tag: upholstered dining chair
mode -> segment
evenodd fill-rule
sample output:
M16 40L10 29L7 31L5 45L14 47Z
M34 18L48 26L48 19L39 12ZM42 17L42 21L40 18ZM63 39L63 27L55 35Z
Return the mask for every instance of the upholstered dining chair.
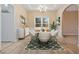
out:
M34 36L35 36L35 32L34 29L30 29L29 32L29 33L31 37Z
M51 35L50 32L39 32L39 40L42 42L46 42L50 39Z

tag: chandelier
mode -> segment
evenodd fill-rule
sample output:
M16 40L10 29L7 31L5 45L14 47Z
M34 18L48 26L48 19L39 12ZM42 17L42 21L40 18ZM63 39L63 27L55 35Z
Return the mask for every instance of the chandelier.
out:
M47 11L47 7L44 5L40 5L39 8L40 12L46 12Z

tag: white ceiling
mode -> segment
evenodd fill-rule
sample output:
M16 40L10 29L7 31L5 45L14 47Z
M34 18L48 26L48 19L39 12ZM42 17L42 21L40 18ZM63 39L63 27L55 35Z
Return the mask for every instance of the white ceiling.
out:
M43 4L47 7L47 11L52 11L59 10L57 9L63 6L63 4L62 4ZM25 10L37 11L39 7L41 4L26 4L22 5L27 9Z

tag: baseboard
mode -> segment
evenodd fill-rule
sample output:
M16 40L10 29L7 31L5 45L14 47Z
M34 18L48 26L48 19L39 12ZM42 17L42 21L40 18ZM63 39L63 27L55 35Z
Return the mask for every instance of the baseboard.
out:
M78 34L62 34L65 35L74 35L78 36Z
M12 42L15 42L19 40L17 39L15 40L3 40L0 42L10 42L8 41Z

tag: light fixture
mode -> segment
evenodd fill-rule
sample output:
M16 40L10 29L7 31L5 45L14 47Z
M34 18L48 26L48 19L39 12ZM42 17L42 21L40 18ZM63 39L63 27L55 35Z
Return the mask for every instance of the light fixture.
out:
M41 11L39 12L46 12L47 11L47 7L44 5L40 5L38 9Z

